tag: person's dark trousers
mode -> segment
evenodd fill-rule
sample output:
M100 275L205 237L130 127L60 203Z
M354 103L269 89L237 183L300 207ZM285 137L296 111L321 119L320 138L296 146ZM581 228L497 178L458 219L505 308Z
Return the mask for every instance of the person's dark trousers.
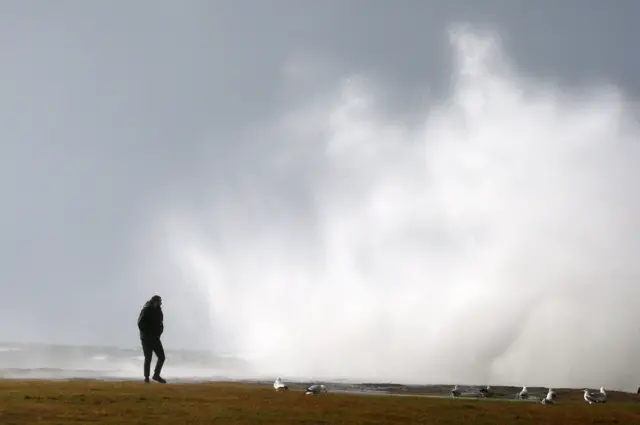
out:
M151 338L147 337L141 339L144 356L144 377L149 379L150 373L150 369L152 357L152 354L156 354L157 360L154 372L154 376L159 376L161 372L165 359L165 355L162 343L159 338Z

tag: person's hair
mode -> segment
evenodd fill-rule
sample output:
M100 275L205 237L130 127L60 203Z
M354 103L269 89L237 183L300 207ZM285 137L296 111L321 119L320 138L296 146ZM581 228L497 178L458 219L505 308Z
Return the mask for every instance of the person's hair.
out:
M151 301L160 301L161 299L162 298L158 295L154 295L151 299Z

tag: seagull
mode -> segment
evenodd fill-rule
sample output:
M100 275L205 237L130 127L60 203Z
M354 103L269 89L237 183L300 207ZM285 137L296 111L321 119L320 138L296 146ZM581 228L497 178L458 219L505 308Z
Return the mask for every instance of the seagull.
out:
M280 377L278 377L275 381L273 385L275 390L278 391L288 390L288 386L284 384Z
M603 399L604 397L605 401L607 397L607 394L604 388L605 387L601 387L600 389L600 393Z
M545 398L544 396L541 401L542 404L553 404L556 397L556 394L554 390L550 388Z
M518 395L518 398L523 399L527 399L528 397L528 390L526 386L524 386Z
M458 385L455 385L451 392L452 397L459 397L461 394L460 389L459 391Z
M491 388L488 384L487 386L482 387L479 391L481 395L486 397L487 396L491 395Z
M546 399L551 400L555 400L556 398L556 393L554 389L550 388L549 389L546 398Z
M601 395L599 394L590 393L588 389L584 389L584 400L590 404L597 403L603 403L604 401L601 397Z
M310 386L309 386L304 394L309 395L316 395L322 393L327 393L327 390L324 384L314 384Z

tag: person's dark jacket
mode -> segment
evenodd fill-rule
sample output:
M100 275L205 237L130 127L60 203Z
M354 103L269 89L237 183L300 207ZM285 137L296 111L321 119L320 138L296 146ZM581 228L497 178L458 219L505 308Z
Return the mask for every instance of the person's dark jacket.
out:
M144 339L159 338L162 334L164 329L163 324L163 313L161 307L154 307L151 301L148 301L144 306L141 311L138 318L138 326L140 333L140 337Z

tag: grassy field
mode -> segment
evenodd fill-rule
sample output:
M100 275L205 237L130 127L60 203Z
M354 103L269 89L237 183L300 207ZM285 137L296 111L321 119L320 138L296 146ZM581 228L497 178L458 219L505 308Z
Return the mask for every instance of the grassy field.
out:
M492 400L348 395L335 393L309 397L298 391L276 393L273 388L255 385L227 383L148 385L142 383L81 381L62 382L50 381L0 381L0 424L88 424L139 425L236 424L419 424L533 424L537 425L554 424L640 424L640 400L635 395L611 394L608 404L589 405L581 401L581 391L558 392L559 403L549 406L528 402L515 402Z

